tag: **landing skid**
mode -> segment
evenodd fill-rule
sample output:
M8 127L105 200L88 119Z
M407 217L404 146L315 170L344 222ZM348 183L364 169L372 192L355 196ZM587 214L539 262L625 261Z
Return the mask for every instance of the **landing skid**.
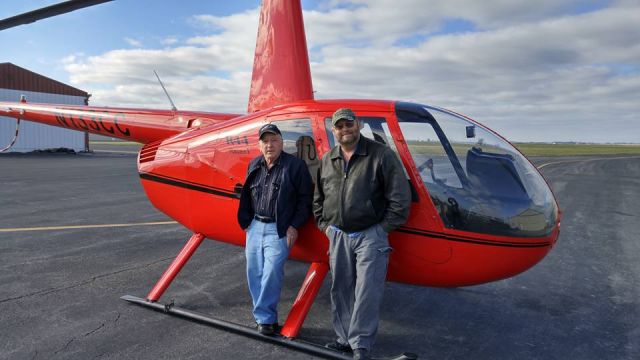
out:
M254 328L219 319L212 318L203 314L180 308L171 304L167 305L149 301L145 299L129 295L121 296L122 299L135 304L146 307L172 315L196 321L203 324L212 326L233 332L259 340L287 347L316 356L329 359L353 359L350 354L334 351L320 345L298 339L293 339L277 334L270 336L261 334ZM405 353L400 355L388 358L374 358L377 360L413 360L418 358L415 354Z
M271 336L261 334L254 328L222 320L209 317L205 315L174 306L173 303L164 305L157 302L168 287L205 238L202 233L194 233L173 261L166 270L145 299L128 295L121 297L123 300L172 315L196 321L208 325L217 327L259 340L287 347L320 357L331 359L352 359L351 354L333 351L320 345L296 339L298 333L308 313L329 269L329 263L315 262L310 265L302 285L285 321L278 334ZM380 358L375 360L410 360L417 359L417 355L406 353L398 356L387 358Z

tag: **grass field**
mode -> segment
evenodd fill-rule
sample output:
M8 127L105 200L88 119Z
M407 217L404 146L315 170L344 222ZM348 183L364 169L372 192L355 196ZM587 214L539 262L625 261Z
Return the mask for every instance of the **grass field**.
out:
M514 143L515 146L527 156L568 156L591 155L640 155L640 144L630 145L591 144L552 144L530 143ZM122 146L143 146L139 143L124 141L91 141L90 145L100 145L103 149L111 146L115 150ZM442 149L439 143L433 151L436 153L442 153Z
M640 144L630 145L591 144L549 144L527 143L513 143L519 150L527 156L566 156L589 155L640 155Z
M568 156L591 155L640 155L640 144L630 145L596 144L569 144L565 143L561 144L533 143L513 143L519 150L527 156ZM439 142L413 142L407 143L420 154L431 155L444 155L444 150ZM457 144L453 144L454 151L458 154L465 154L469 147L469 144ZM486 145L480 147L486 152L504 153L504 150Z
M142 147L143 144L137 142L127 141L101 141L91 140L89 145L93 145L114 146L114 147L121 146L138 146Z

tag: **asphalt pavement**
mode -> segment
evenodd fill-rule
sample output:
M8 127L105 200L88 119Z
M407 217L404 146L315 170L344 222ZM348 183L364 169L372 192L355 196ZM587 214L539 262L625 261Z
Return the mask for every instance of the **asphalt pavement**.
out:
M309 355L132 305L119 298L123 295L145 296L191 234L152 207L139 183L135 154L98 152L91 154L0 154L0 359L313 359ZM451 289L428 288L389 283L386 291L375 355L386 356L405 351L415 352L425 359L640 359L640 177L640 157L610 157L534 158L556 194L564 215L558 244L542 262L526 272L509 279L477 286ZM174 301L177 306L251 327L251 305L245 281L243 248L205 240L160 301ZM299 335L301 339L322 343L332 340L328 279L324 284ZM306 273L307 264L289 261L279 313L286 314Z

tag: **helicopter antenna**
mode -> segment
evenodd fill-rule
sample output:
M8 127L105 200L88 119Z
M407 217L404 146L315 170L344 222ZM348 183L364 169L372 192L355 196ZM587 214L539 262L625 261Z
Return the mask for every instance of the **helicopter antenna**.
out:
M153 71L159 82L171 105L171 107L173 111L177 111L177 109L175 105L165 87L159 76L155 70L153 70Z

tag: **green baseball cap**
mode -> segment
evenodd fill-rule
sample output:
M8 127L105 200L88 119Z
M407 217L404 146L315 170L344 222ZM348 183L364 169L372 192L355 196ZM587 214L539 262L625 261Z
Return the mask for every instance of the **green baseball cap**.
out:
M347 108L341 108L337 110L333 113L332 119L332 123L333 127L339 120L356 121L356 116L352 109Z

